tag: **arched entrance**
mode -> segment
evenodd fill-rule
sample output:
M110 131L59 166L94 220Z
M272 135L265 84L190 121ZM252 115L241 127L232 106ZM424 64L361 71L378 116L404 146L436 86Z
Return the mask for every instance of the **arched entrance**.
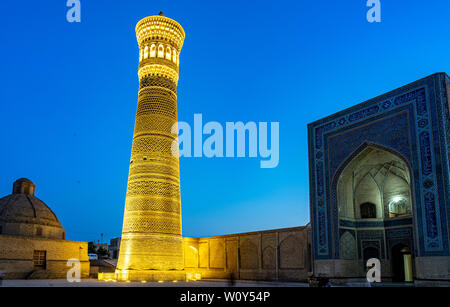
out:
M364 249L364 256L363 256L365 264L367 261L368 260L372 258L375 258L379 259L379 252L377 248L373 247L368 247Z
M410 183L410 172L408 167L402 158L392 153L377 147L368 146L347 163L339 177L337 183L337 194L339 218L360 219L377 219L381 220L411 215L412 211Z
M366 265L368 260L372 258L380 259L379 251L377 248L373 247L368 247L363 250L363 256L364 270L367 271L367 267Z
M337 223L338 227L339 238L337 247L339 260L346 261L346 273L361 276L367 271L366 263L368 259L375 258L379 259L383 272L383 276L393 277L397 280L404 281L405 277L403 255L407 252L404 248L409 246L404 245L391 252L392 243L405 242L410 246L414 245L413 232L413 204L412 175L409 163L401 154L377 144L365 143L345 160L333 177L332 192L338 219ZM355 244L345 244L348 240L348 232L354 234ZM352 246L356 247L354 258L349 256ZM364 264L364 271L360 270L361 259ZM389 255L395 255L394 263ZM347 260L357 260L353 264ZM411 262L411 257L407 260Z
M392 276L392 280L395 282L404 282L405 280L405 255L411 255L411 253L410 249L407 245L403 244L400 243L392 247L391 252L391 260Z

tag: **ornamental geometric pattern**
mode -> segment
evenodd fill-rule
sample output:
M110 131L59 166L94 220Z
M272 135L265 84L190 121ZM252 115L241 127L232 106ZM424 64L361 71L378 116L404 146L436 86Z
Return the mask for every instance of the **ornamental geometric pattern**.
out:
M340 243L341 259L347 259L349 260L356 259L356 243L355 239L352 234L348 233L350 232L346 232L341 236Z
M130 271L161 270L182 270L184 265L181 231L181 217L179 163L177 154L177 94L176 87L178 80L179 55L184 39L184 30L177 22L164 16L150 16L139 21L136 27L136 33L139 46L139 92L129 171L121 245L117 268L118 273Z
M151 65L146 65L140 68L139 67L138 73L139 79L150 76L163 77L168 79L176 84L178 83L178 72L174 69L173 68L166 65L154 64L153 65L149 64Z
M173 119L161 116L149 115L143 115L136 118L135 125L135 136L142 134L149 133L162 133L165 135L171 136L174 140L177 137L176 133L172 133L172 128L175 123ZM178 131L175 128L174 131Z
M180 197L179 184L174 182L159 181L158 179L149 180L134 180L128 184L127 192L127 196L133 196L156 195L165 197L169 197L177 199Z
M151 41L159 41L166 40L172 46L178 50L182 48L185 36L184 30L179 23L171 19L164 16L149 16L139 21L136 26L136 35L139 46L142 50L143 43Z
M133 172L131 176L133 176L133 180L148 177L150 176L147 174L160 174L171 177L171 179L175 179L177 183L178 182L177 178L179 177L179 172L178 168L167 164L160 164L156 162L150 163L146 164L148 165L142 164L135 164L130 166L130 171L133 167Z
M175 93L168 89L153 87L146 87L139 91L138 105L137 112L137 116L146 115L160 115L165 116L174 120L175 123L177 117L176 100L176 93Z
M140 80L139 89L141 90L146 87L150 86L153 87L157 87L166 88L175 93L176 93L177 89L176 87L177 85L171 81L165 78L161 77L145 77Z
M171 156L172 154L171 146L174 140L170 138L165 136L153 135L139 135L134 138L132 148L132 155L145 153L152 154L159 154L167 156Z
M141 197L137 198L131 197L127 197L126 202L126 207L128 212L137 211L164 212L168 212L180 214L180 208L179 203L177 199L168 198L164 197L157 197L152 196L148 197Z
M146 233L150 232L152 233L156 233L177 234L181 232L181 225L179 220L181 216L172 216L162 213L153 212L146 214L135 214L137 215L130 214L124 219L123 232L131 233L135 233L139 232Z

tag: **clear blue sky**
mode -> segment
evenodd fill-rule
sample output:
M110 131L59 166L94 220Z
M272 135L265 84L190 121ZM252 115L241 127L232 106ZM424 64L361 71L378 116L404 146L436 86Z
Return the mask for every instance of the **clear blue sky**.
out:
M65 0L29 1L1 0L0 5L1 72L0 77L0 196L10 195L14 179L26 176L36 184L36 195L54 210L72 240L99 240L102 232L107 240L121 234L127 178L137 101L137 81L138 49L134 29L138 19L164 11L165 15L178 21L186 30L186 40L182 51L178 100L179 120L192 122L194 113L203 113L203 121L280 121L280 162L276 169L259 169L259 159L244 158L238 159L181 159L181 189L184 236L207 236L304 225L309 221L309 195L306 124L436 72L450 72L450 0L422 1L382 0L382 23L371 24L366 21L366 0L338 1L331 0L253 1L141 1L81 0L81 23L67 23Z

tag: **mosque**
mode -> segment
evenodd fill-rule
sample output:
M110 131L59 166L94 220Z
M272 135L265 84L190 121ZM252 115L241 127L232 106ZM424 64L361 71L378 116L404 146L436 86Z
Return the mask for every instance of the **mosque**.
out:
M366 261L371 258L380 259L382 279L395 281L414 280L450 280L450 256L449 252L450 186L449 169L450 123L449 110L450 78L444 73L437 73L370 100L314 122L308 125L308 136L310 179L310 199L313 251L313 272L315 276L322 275L338 279L362 277L366 275Z
M449 163L450 129L449 106L449 77L444 73L438 73L312 123L308 125L308 145L309 151L311 228L305 227L287 235L286 240L279 240L287 231L280 230L250 235L237 234L237 240L230 240L229 236L214 237L215 240L183 238L181 234L181 219L178 157L172 155L171 146L178 136L170 126L176 122L177 112L176 90L179 76L179 57L185 36L182 26L162 13L139 20L136 28L136 35L139 47L139 95L131 158L122 238L115 278L120 280L161 278L184 279L190 262L193 271L212 277L220 273L231 273L242 277L241 271L250 262L250 272L242 272L250 279L280 279L305 280L309 274L335 279L366 278L367 260L375 258L380 261L381 276L384 280L401 281L450 279L449 230ZM280 270L283 266L283 259L290 259L284 265L290 272ZM290 247L281 252L287 241Z
M179 68L179 57L185 34L180 24L161 14L141 19L135 28L139 47L139 93L120 248L116 250L118 261L115 273L99 275L99 279L136 280L185 280L189 278L224 278L231 275L238 279L306 281L310 276L335 280L366 279L367 259L379 258L382 281L450 281L450 252L449 248L450 224L450 154L450 78L444 73L437 73L309 124L308 133L311 223L306 226L203 238L182 238L181 221L179 161L172 153L172 145L179 135L171 128L177 121L177 87ZM60 278L67 273L66 262L70 257L82 260L83 276L87 276L89 269L86 242L65 241L65 231L50 208L34 196L34 184L25 178L14 182L13 194L0 199L0 270L7 271L10 277Z
M203 278L225 278L229 273L240 279L261 280L284 280L305 281L310 277L325 277L335 282L345 282L351 280L366 280L368 258L380 259L381 280L397 282L450 281L449 232L449 156L450 132L449 107L450 79L445 73L438 73L314 122L308 125L309 150L311 223L307 226L204 238L183 238L184 271L189 272L199 272Z

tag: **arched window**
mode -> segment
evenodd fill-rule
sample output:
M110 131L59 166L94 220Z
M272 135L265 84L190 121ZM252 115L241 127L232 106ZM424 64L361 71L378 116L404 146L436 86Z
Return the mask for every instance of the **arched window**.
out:
M172 61L175 63L177 63L177 52L174 48L172 56Z
M143 58L143 49L140 49L140 54L139 61L141 62Z
M144 51L144 59L147 59L148 57L148 46L145 46Z
M376 218L376 208L375 204L371 203L364 203L360 205L360 212L361 218Z
M167 60L171 60L171 49L172 48L168 47L166 49L166 58Z
M156 45L154 44L152 44L150 50L150 57L156 57Z
M164 47L163 45L159 45L158 50L158 57L163 58L164 58Z
M179 67L179 65L180 59L178 54L177 58L177 62L176 62Z
M408 203L407 200L401 197L394 197L392 201L389 204L389 215L392 219L392 217L403 216L407 214L407 207Z

